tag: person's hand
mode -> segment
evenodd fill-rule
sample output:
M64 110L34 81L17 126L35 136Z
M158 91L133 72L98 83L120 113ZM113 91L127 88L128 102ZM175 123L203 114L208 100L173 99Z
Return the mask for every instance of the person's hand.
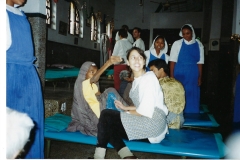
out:
M123 59L119 56L111 56L108 61L112 64L117 64L121 62L122 60Z
M123 105L120 101L116 100L115 99L114 103L116 107L122 110L126 111L127 109L127 107Z
M101 92L99 91L96 93L94 94L97 96L101 94Z
M129 82L132 82L133 80L133 78L125 77L124 78L125 80Z

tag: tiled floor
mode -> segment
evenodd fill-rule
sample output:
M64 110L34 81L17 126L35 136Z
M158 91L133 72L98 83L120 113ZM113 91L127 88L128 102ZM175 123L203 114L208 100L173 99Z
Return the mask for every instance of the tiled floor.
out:
M67 142L56 141L52 141L51 144L51 150L50 154L48 158L51 159L88 159L89 157L93 157L95 149L95 146L89 145L80 144ZM138 152L132 152L140 159L178 159L183 158L179 156L165 155L161 154L157 154ZM105 158L108 159L120 159L120 158L117 153L114 149L107 149L106 156Z

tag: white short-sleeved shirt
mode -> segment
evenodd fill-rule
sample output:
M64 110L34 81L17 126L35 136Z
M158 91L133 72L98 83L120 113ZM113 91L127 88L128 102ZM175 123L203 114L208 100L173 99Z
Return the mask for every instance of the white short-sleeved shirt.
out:
M165 137L166 133L168 132L168 128L166 118L167 113L168 115L168 110L164 102L162 90L157 78L153 72L150 71L139 77L134 79L131 90L129 94L133 102L136 107L136 111L143 116L138 116L129 114L125 112L121 112L121 120L125 130L129 139L130 140L147 138L152 143L158 143L162 141Z
M144 41L140 38L136 40L133 44L133 46L137 47L143 50L144 52L145 50L145 46Z
M188 45L195 43L195 42L199 44L200 54L200 60L196 63L199 64L204 64L204 47L201 42L197 39L194 39L190 41L189 42L185 40L186 39L182 39L175 41L173 44L171 49L169 61L177 62L178 61L178 57L182 44L183 40L185 41L184 42Z
M134 40L132 36L129 32L127 32L128 36L127 38L132 45L134 42ZM120 40L120 38L118 34L118 33L117 31L115 38L116 41Z
M165 53L163 53L163 50L162 52L161 50L159 55L156 54L156 50L154 49L150 49L152 50L148 50L144 52L146 56L146 65L147 67L150 59L150 54L154 55L154 56L159 58L164 54L165 54L165 60L168 65L169 57L170 56Z
M113 54L111 55L115 56L119 56L121 57L125 60L125 64L127 61L127 57L126 59L127 51L128 50L132 48L132 44L125 38L124 38L122 39L118 41L117 41L114 47Z
M139 95L139 100L140 104L136 110L138 113L147 117L152 118L153 112L154 112L154 108L157 107L164 111L164 112L167 116L168 112L168 110L164 102L163 96L163 92L161 87L160 87L158 79L157 79L155 74L151 71L148 71L150 72L146 72L143 76L136 78L135 78L132 84L132 89L133 89L138 86L139 86ZM146 85L147 83L151 83L151 85Z

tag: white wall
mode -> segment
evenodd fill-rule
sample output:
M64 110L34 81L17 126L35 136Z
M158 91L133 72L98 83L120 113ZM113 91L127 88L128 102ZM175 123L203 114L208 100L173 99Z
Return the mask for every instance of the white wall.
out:
M232 33L235 34L240 34L240 0L234 0L234 5L233 18L233 22Z
M159 5L158 3L154 3L149 0L141 0L144 2L143 6L139 6L140 0L115 0L115 15L114 13L115 28L116 30L120 29L123 24L126 24L131 29L135 27L139 27L142 29L150 29L150 24L151 16L157 9ZM188 1L191 5L200 6L199 3L203 2L200 0L188 0ZM166 0L152 0L156 2L161 2L166 3ZM164 12L160 11L160 12L155 14L160 16L165 13L166 13L166 11ZM173 12L169 12L167 13L171 13ZM176 20L175 18L174 21Z
M29 13L40 13L46 15L46 1L44 0L27 0L25 5L22 7L21 8L24 12Z
M126 24L131 29L135 27L139 27L142 29L149 29L150 31L150 39L149 46L151 46L153 37L152 36L153 32L153 28L171 28L175 29L178 28L180 29L182 25L186 23L190 23L194 25L194 27L201 28L202 28L203 20L203 12L164 12L160 11L159 13L154 13L158 7L160 5L157 3L153 3L149 1L151 0L143 0L144 3L143 6L139 6L139 4L140 0L115 0L115 12L114 16L115 24L115 29L120 29L123 24ZM195 5L200 5L198 4L202 1L196 0L192 1L188 2L195 3ZM167 1L165 0L155 0L155 2L161 2L165 3Z
M195 27L193 28L202 28L203 24L203 12L191 12L193 13L187 12L173 12L169 13L153 13L151 14L150 23L150 37L149 46L151 46L153 37L153 29L156 28L162 28L167 29L165 28L180 29L185 23L191 24Z

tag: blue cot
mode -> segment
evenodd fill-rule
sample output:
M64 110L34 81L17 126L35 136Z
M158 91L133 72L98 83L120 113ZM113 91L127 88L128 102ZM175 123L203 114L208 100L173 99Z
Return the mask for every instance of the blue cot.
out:
M210 133L191 130L176 130L170 129L164 140L161 143L153 144L147 142L137 141L125 141L126 145L133 151L146 152L153 153L166 154L180 156L196 158L201 158L216 159L223 158L226 154L225 150L226 148L221 136L221 134L217 133ZM50 149L50 144L51 140L58 140L77 143L87 144L92 145L96 145L97 139L96 137L85 135L79 132L69 132L64 129L61 131L59 131L59 125L54 126L58 126L57 130L47 128L45 131L45 138L47 141L47 156L49 155ZM59 118L59 113L55 124L64 124L63 128L67 128L66 123L58 123L59 120L68 122L71 117L67 116L61 115L63 117ZM51 126L56 115L53 116L47 118L51 119ZM44 126L48 125L48 121L46 121ZM113 148L109 143L108 148Z

